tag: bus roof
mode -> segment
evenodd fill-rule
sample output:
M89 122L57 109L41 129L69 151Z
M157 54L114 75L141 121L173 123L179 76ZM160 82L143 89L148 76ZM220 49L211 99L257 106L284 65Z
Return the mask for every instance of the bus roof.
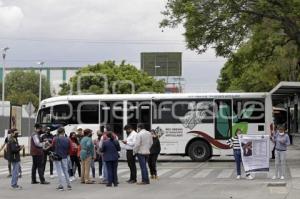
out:
M114 94L92 95L71 95L59 96L46 99L41 102L41 105L45 105L49 103L52 104L58 104L69 101L78 101L82 100L86 101L101 100L113 101L120 100L147 100L154 99L152 100L159 99L191 99L200 98L204 99L225 98L265 98L268 93L264 92L259 92L261 93L256 92L258 93L183 93L161 94Z

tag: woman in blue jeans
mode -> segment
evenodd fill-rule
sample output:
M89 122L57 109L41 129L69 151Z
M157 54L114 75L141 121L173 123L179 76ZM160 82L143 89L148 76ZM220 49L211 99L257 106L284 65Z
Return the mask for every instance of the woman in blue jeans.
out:
M226 142L233 148L233 152L235 160L236 165L237 177L235 178L240 179L241 177L241 165L242 163L241 150L238 135L242 134L241 129L238 128L235 133L234 137L233 137ZM246 178L250 180L251 180L254 178L250 175L251 174L246 172Z

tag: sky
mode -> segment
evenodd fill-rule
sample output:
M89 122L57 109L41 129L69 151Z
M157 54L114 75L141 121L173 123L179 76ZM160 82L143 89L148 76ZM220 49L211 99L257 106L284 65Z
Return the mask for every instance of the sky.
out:
M140 68L140 52L182 52L184 87L184 92L216 92L216 82L220 72L226 60L222 58L217 58L213 49L201 55L187 49L184 39L182 26L175 29L165 28L159 28L159 22L165 17L161 14L166 4L166 0L52 0L0 0L0 48L9 47L6 59L6 66L23 67L35 66L37 61L41 60L45 61L47 66L83 66L107 60L126 61Z

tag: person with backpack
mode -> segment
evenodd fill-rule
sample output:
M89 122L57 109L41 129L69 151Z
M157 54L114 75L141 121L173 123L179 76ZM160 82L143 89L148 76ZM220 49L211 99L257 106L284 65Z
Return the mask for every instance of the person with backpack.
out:
M11 135L9 139L7 144L7 148L8 158L12 165L12 169L11 188L14 189L21 189L23 188L19 185L18 184L19 173L20 167L20 151L25 147L18 144L18 134L17 129L11 129Z
M70 141L65 135L65 131L63 127L60 127L57 131L58 135L54 138L52 147L54 151L55 155L55 158L53 158L53 161L55 165L58 177L59 183L57 190L63 191L64 189L64 185L65 183L68 190L72 190L68 172L68 154L71 146Z

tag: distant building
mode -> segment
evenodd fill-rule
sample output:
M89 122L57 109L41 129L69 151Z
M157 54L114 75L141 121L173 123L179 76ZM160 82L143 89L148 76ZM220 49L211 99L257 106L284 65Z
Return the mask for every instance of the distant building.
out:
M75 75L76 71L82 67L50 67L44 66L46 67L42 67L42 74L50 81L50 85L51 93L53 96L57 95L60 89L59 85L65 82L68 82L71 76ZM11 71L18 70L29 71L33 70L39 73L40 69L40 67L6 67L6 73L8 73ZM2 67L0 67L0 83L2 80Z

